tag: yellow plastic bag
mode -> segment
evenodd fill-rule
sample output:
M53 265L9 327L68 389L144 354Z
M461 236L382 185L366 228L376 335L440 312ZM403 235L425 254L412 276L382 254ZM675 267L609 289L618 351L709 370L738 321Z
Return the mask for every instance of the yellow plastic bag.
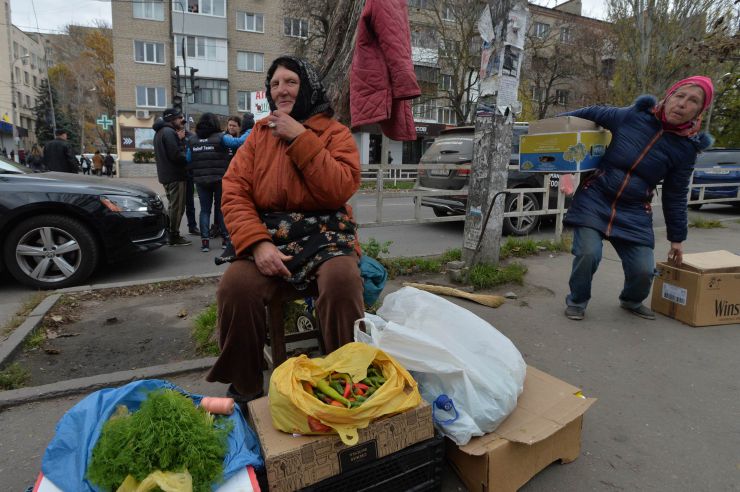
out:
M158 470L151 473L139 484L134 477L129 475L117 490L117 492L149 492L153 490L157 487L165 492L192 492L192 477L186 469L182 472L163 472Z
M375 347L361 343L353 342L342 347L323 358L310 359L304 355L289 359L274 370L270 380L269 397L272 420L275 428L285 432L303 434L322 434L312 430L308 422L309 415L336 431L345 445L355 445L358 441L358 429L366 428L370 422L382 416L402 412L418 406L422 401L416 382L408 372L391 357ZM367 368L372 363L379 367L386 381L368 400L358 407L350 409L328 405L305 391L302 385L303 381L313 382L324 378L333 372L348 373L354 381L358 382L367 376Z

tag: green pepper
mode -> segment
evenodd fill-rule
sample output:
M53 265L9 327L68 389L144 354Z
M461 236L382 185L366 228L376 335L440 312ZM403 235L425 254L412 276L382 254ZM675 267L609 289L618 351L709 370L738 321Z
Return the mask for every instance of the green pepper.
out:
M348 407L350 407L350 402L332 387L323 379L318 381L316 385L318 389L330 398L335 400L339 402Z

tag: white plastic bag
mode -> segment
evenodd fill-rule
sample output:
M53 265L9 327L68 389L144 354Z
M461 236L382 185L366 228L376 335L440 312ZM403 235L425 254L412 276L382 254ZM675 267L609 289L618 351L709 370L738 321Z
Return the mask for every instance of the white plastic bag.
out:
M399 361L417 380L423 398L432 404L435 424L440 431L460 445L466 444L472 437L491 432L512 412L522 391L527 367L513 343L488 323L467 310L433 294L409 287L405 287L386 296L377 316L365 314L366 334L359 329L359 320L355 324L355 339L378 347Z

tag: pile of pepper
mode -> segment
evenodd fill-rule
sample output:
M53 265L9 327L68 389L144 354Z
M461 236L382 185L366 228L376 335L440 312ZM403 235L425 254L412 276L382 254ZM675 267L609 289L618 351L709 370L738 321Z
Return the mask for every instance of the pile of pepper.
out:
M387 381L383 376L381 370L374 365L370 365L367 370L367 377L359 382L353 382L349 374L333 372L323 379L313 382L303 381L304 390L326 404L346 408L355 408L360 406Z

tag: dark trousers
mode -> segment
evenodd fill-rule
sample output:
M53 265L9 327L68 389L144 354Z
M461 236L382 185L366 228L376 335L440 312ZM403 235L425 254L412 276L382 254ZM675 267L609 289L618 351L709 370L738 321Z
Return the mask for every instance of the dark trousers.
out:
M179 235L180 227L185 207L186 191L186 181L178 181L176 182L168 183L163 185L165 189L168 202L168 211L169 219L168 232L171 237Z
M221 211L220 205L222 192L222 184L220 180L218 182L202 184L203 183L196 183L200 206L200 219L199 223L201 239L209 239L210 225L210 218L212 207L214 211L214 222L220 229L224 241L228 242L229 238Z
M194 183L191 177L188 177L186 187L185 213L187 217L187 224L189 229L193 229L197 227L197 223L195 215L194 196Z
M263 390L263 348L266 342L267 324L267 315L265 307L278 293L294 287L278 277L266 277L259 272L254 262L247 260L238 260L229 265L221 280L217 292L219 343L222 353L205 379L212 382L232 383L239 393L246 396L258 395ZM327 260L317 268L316 278L305 292L307 296L315 296L317 312L325 349L328 354L343 345L353 341L353 323L363 316L363 286L356 254L340 256Z

